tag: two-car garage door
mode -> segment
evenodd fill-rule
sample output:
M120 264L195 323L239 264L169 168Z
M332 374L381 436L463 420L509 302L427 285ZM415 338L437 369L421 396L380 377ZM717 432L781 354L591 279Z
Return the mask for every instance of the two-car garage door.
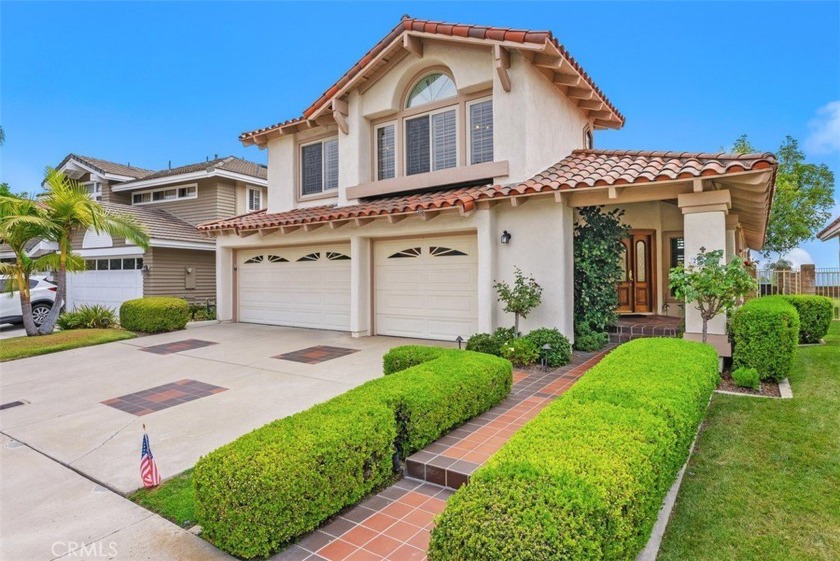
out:
M240 251L238 258L238 269L239 321L245 322L347 331L350 327L350 245L336 245L300 248L276 248Z
M445 237L376 241L373 245L373 327L376 334L442 340L452 340L460 335L466 338L477 330L477 259L475 238L471 236L449 236ZM297 248L274 248L239 251L237 269L239 321L346 331L350 329L350 271L351 257L349 245L340 244Z

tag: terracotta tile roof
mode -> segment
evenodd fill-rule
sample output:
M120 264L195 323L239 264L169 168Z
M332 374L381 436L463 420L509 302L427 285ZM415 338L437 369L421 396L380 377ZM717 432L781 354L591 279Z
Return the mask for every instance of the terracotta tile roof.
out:
M201 171L208 170L212 168L221 169L262 179L267 179L267 170L266 166L232 156L222 158L218 158L213 160L200 162L154 172L150 172L146 175L136 181L138 182L165 177L181 175ZM131 181L120 184L120 187L131 185L135 181Z
M86 165L95 169L101 173L131 177L137 179L144 177L152 173L152 170L145 169L91 157L83 156L71 153L66 156L56 168L59 169L72 159L76 160Z
M557 50L581 76L588 86L592 88L605 104L618 118L623 126L625 118L608 99L592 79L549 30L526 30L441 22L405 17L384 37L375 45L313 103L304 111L302 116L251 131L242 133L239 138L243 140L277 129L306 121L361 72L383 51L405 32L416 32L508 43L552 44Z
M634 151L617 150L575 150L572 154L535 176L519 184L474 186L366 200L358 204L345 206L324 205L271 214L264 210L203 224L198 227L201 231L231 230L240 231L319 223L341 220L423 212L454 208L471 211L478 201L539 193L603 186L635 184L710 176L745 171L776 168L776 159L772 153L744 154Z
M207 238L201 235L193 225L163 210L144 206L136 206L105 202L100 202L101 206L110 212L129 215L145 226L147 232L151 238L172 241L208 243Z
M823 229L817 234L817 238L825 241L836 235L840 234L840 216L839 216L831 222Z

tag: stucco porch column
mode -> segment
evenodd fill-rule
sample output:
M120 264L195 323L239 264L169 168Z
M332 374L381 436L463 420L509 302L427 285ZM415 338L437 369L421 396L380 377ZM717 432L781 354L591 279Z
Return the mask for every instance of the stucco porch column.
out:
M217 238L216 245L216 305L217 319L221 321L232 321L234 318L234 309L235 287L234 278L236 273L234 269L235 263L233 248L222 246L220 243L220 238Z
M734 257L739 256L739 247L738 238L740 226L737 214L730 213L726 215L725 223L726 227L726 249L725 253L726 261L729 262Z
M725 258L729 257L730 246L734 251L734 236L732 240L732 246L728 243L727 216L732 203L729 190L719 190L697 193L681 194L678 198L678 205L683 214L684 226L685 256L686 262L696 257L703 247L704 251L723 250ZM720 314L708 322L707 342L716 347L720 356L731 356L731 350L726 333L726 314ZM702 337L702 319L699 312L692 303L687 302L685 309L685 339L701 341Z
M370 238L356 235L350 237L351 253L351 280L350 324L351 336L356 337L367 336L371 334L371 246Z
M497 234L498 236L496 215L493 208L487 208L476 211L478 263L477 281L478 305L478 332L492 333L495 328L496 295L493 285L495 280L496 268Z

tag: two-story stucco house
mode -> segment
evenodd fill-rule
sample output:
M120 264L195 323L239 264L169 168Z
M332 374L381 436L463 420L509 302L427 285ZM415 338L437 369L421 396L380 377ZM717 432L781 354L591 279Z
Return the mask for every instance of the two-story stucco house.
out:
M732 256L763 244L776 164L772 154L747 155L601 150L594 148L598 131L622 128L625 118L551 33L431 22L406 17L297 118L241 135L241 142L268 150L268 209L201 225L200 230L216 237L218 317L227 320L341 330L360 336L374 334L448 340L512 324L497 301L493 280L511 280L515 266L532 275L544 288L542 303L523 323L524 330L551 325L573 338L573 227L578 207L593 205L621 206L633 231L626 245L626 281L620 285L621 313L648 314L679 313L668 290L668 268L702 248L723 248ZM724 318L716 318L710 329L724 348ZM689 309L687 321L689 336L700 331L699 317Z
M73 242L74 250L86 259L87 271L68 276L68 310L80 304L101 304L116 308L125 300L144 296L159 295L176 296L199 302L215 299L216 289L215 266L215 245L195 230L197 224L264 208L267 182L265 166L233 157L227 157L159 171L148 170L95 158L69 154L56 169L86 185L92 196L110 211L131 215L144 225L150 236L150 247L145 250L121 239L113 239L106 232L79 232Z

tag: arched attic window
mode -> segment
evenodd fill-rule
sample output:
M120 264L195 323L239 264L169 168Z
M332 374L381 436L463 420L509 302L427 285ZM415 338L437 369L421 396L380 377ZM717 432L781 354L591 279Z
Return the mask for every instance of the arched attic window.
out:
M444 73L432 73L420 79L412 89L408 96L406 104L406 108L414 108L419 106L457 96L457 89L452 79Z

